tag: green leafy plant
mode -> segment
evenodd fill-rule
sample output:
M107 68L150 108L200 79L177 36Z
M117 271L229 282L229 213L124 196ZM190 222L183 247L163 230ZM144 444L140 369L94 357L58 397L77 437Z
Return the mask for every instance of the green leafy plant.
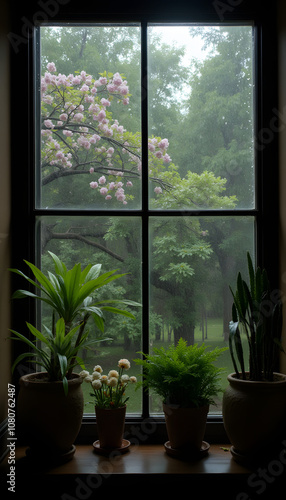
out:
M65 324L63 318L60 318L55 325L55 333L46 327L44 333L41 332L32 325L27 323L28 329L35 339L36 343L16 331L12 330L16 337L11 337L15 340L20 340L26 343L32 350L32 352L23 353L17 357L12 367L13 372L17 364L25 358L29 358L29 361L34 362L43 367L49 376L49 381L57 381L62 380L65 394L68 392L68 385L67 374L74 366L79 365L84 366L83 360L76 355L79 348L97 342L97 340L93 340L87 341L88 332L82 337L77 347L73 346L73 340L81 325L78 325L66 334ZM41 341L43 348L37 345L37 341Z
M119 371L115 370L110 370L107 375L102 374L103 371L100 365L95 366L93 371L90 375L88 371L83 370L80 374L84 381L91 384L93 391L90 395L94 398L95 407L100 408L113 409L123 407L130 398L125 396L125 392L127 387L130 383L133 384L137 382L136 376L129 376L123 373L124 370L128 370L130 367L130 362L126 359L120 359L118 362Z
M145 388L150 388L161 397L162 401L167 404L174 404L184 407L197 407L215 403L214 399L221 389L219 377L223 369L215 366L214 362L218 357L227 348L216 348L211 351L206 352L206 346L188 345L186 341L181 338L178 342L176 346L172 344L166 350L164 347L158 348L154 348L152 354L143 354L144 358L135 360L136 364L143 366L143 380L138 383Z
M232 360L236 375L239 378L254 380L273 380L273 375L279 351L282 350L281 340L282 328L282 304L280 294L277 290L272 290L270 284L266 270L259 267L255 270L253 264L250 254L247 252L247 257L249 280L249 285L243 280L240 272L238 273L235 292L230 287L233 297L232 316L232 320L229 325L229 347ZM249 353L249 375L247 375L245 368L245 360L240 328L246 335ZM239 372L238 363L240 368Z
M115 307L113 305L141 306L137 303L129 300L118 300L114 299L97 301L92 295L98 289L117 279L121 278L125 274L116 274L116 271L111 271L101 274L101 264L87 265L82 271L80 263L76 264L72 269L68 270L65 264L53 253L49 252L54 264L54 273L49 271L46 275L32 263L25 261L31 270L36 280L32 279L21 271L16 269L10 270L23 277L38 290L38 294L27 290L17 290L11 298L21 298L28 297L45 302L50 306L52 313L52 330L45 328L45 334L28 324L29 331L37 340L43 342L50 355L49 361L46 352L20 333L13 331L17 338L27 343L33 350L33 355L27 353L19 356L14 365L29 354L31 359L38 357L48 372L51 380L64 380L71 376L73 368L78 364L84 366L78 355L79 349L99 340L88 340L87 321L91 318L100 331L104 333L104 311L108 312L123 315L129 318L136 319L130 311Z

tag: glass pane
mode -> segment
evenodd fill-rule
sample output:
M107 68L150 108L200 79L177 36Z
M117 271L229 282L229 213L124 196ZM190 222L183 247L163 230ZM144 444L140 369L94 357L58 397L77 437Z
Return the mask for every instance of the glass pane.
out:
M141 103L140 64L140 27L131 25L123 26L74 26L40 27L40 44L41 50L40 61L41 113L38 134L41 134L41 164L37 173L36 204L39 208L80 208L119 209L140 208L141 144L141 120L140 107Z
M149 145L150 207L160 209L218 209L251 208L255 207L254 188L254 141L253 98L254 89L253 78L253 27L247 26L151 26L148 32L149 78L148 82L149 94Z
M205 343L209 348L220 347L228 347L228 333L231 316L232 298L229 287L235 284L238 270L245 275L247 271L246 252L254 253L254 219L250 217L222 217L201 219L196 217L158 217L150 218L150 287L151 291L150 302L150 349L175 343L182 337L191 345ZM222 387L226 387L227 382L226 378L227 374L233 372L229 350L218 359L219 366L225 367L225 373L222 377ZM162 411L161 402L156 396L151 395L151 411L156 413ZM221 397L218 397L217 406L211 409L212 413L221 413Z
M96 300L127 299L142 303L141 294L141 221L138 217L59 217L42 217L38 219L37 228L38 239L41 243L40 259L43 272L54 271L53 262L48 251L55 253L66 265L69 270L77 263L81 263L82 270L89 264L102 264L101 274L114 270L120 273L129 273L109 283L96 291ZM140 307L110 304L134 313L135 320L122 315L104 311L104 331L103 335L90 317L88 324L91 338L109 339L95 344L84 350L79 354L84 359L85 369L91 372L96 365L102 366L105 375L112 369L118 370L117 363L122 358L126 358L130 361L131 366L127 373L129 376L138 374L138 367L131 361L139 355L135 354L141 349L141 326L142 312ZM141 396L140 391L135 391L133 386L129 386L126 392L126 397L130 397L128 404L128 413L141 413ZM94 413L94 403L89 395L91 391L90 384L83 384L85 399L85 413ZM41 323L51 327L51 311L46 304L41 311ZM79 372L82 368L78 367L74 371Z

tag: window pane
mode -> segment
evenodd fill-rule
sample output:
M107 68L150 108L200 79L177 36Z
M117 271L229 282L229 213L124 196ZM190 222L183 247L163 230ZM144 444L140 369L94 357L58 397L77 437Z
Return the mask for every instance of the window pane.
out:
M41 160L38 164L41 171L37 171L36 205L40 208L78 208L123 209L140 208L141 138L140 30L140 26L72 26L40 27L40 36L41 110L39 135L41 130Z
M211 348L217 347L228 347L228 327L231 316L232 297L228 285L234 286L238 272L247 273L246 252L254 252L254 219L250 217L222 217L201 219L196 217L185 217L152 217L150 221L150 287L151 291L150 304L150 348L176 343L182 336L189 344L204 343ZM221 382L226 386L226 375L233 372L228 350L218 361L219 365L225 368L226 372ZM151 412L161 411L161 402L153 395L151 399ZM221 414L221 397L217 406L211 410Z
M129 299L141 303L141 220L137 217L61 217L57 217L39 217L37 227L38 240L41 244L40 260L43 272L55 272L48 251L55 253L66 265L68 269L72 268L76 263L80 262L83 269L88 264L102 264L102 273L115 270L121 273L130 273L97 290L95 298L99 300L116 299ZM85 369L92 371L95 365L101 365L106 375L112 369L117 369L118 359L127 358L132 365L127 375L138 375L138 367L131 361L137 357L137 353L141 348L141 323L142 313L141 308L120 305L116 306L129 310L136 316L135 321L119 314L114 314L104 311L105 324L103 336L90 318L88 325L91 337L113 339L101 342L80 353L85 362ZM141 413L141 394L132 387L128 387L128 413ZM89 396L90 390L89 384L83 384L85 399L85 412L94 414L94 405L88 403L93 399ZM43 306L40 323L51 327L51 312L48 306ZM75 371L80 371L79 366Z
M150 188L150 206L159 209L218 209L251 208L255 206L254 192L253 109L253 26L150 26L148 31L149 39L149 78L148 82L149 94L149 162Z

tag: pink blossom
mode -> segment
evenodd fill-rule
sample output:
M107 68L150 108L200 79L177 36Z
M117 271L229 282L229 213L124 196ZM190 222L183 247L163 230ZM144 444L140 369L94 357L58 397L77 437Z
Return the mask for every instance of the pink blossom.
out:
M101 110L98 114L97 116L97 120L100 121L101 121L106 117L106 113L105 110Z
M90 185L90 187L94 189L98 187L98 183L96 182L91 182Z
M114 84L118 86L122 84L123 80L122 82L122 78L121 76L118 72L114 74L113 79L114 80L112 80Z
M128 98L124 98L122 102L123 102L123 105L128 105L129 103L129 98L127 97Z
M110 101L104 98L101 99L101 104L104 106L109 107L111 105Z
M86 101L84 102L91 103L89 102L93 103L94 101L94 97L90 95L85 94L84 100Z
M61 159L65 158L64 157L64 156L63 152L59 151L56 153L56 158Z
M171 159L169 155L167 154L166 153L163 157L164 162L167 163L171 162Z
M104 198L107 200L113 199L112 198L112 196L110 195L108 195Z
M60 120L65 121L68 119L68 115L65 113L63 113L59 116Z
M113 93L116 92L117 88L115 84L111 83L110 83L107 85L107 89L109 93Z
M153 144L149 143L148 144L148 149L152 152L156 151L155 150L155 146Z
M155 193L158 194L162 193L162 188L160 187L155 187L154 190Z
M100 190L100 194L104 196L106 196L108 192L108 189L104 187L103 186Z
M127 181L126 186L132 187L133 185L131 181Z
M95 172L94 171L94 168L92 166L89 171L91 173Z
M112 190L116 187L115 182L110 182L109 185L109 190Z
M107 78L105 77L100 77L99 79L100 85L106 85L107 83Z
M159 143L158 145L160 149L167 149L169 145L169 143L168 139L164 138L166 139L162 139Z
M48 71L52 72L56 72L56 67L54 63L52 62L50 63L48 63L47 66Z
M47 119L48 120L44 120L44 125L48 128L54 128L54 125L51 120Z
M89 89L88 85L84 84L81 88L80 90L84 92L90 91L89 90Z
M91 89L91 93L94 94L97 92L97 88L95 86Z
M157 151L155 154L156 157L160 159L161 157L162 159L163 155L161 151Z
M71 137L73 134L73 132L69 130L63 130L63 134L68 137Z
M76 122L80 122L84 117L82 113L77 113L74 115L74 119Z
M118 90L121 95L125 95L128 94L129 89L128 88L126 85L120 85L122 86L118 87Z
M102 185L106 183L106 179L105 176L101 176L98 181L100 185L101 184Z
M74 85L77 85L81 83L81 78L78 74L77 76L73 77L72 82Z
M93 144L94 144L98 141L100 140L100 136L96 134L94 134L90 139L90 143Z

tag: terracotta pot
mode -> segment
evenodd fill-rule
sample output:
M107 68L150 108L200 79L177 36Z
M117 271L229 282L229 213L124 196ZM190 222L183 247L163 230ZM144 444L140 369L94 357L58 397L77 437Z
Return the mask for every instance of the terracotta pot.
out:
M254 456L258 454L273 442L278 436L283 426L285 430L286 418L286 375L280 374L275 374L275 380L272 382L254 381L238 379L234 373L228 376L229 385L225 391L223 398L223 404L222 408L224 425L227 434L233 447L232 450L234 458L239 457Z
M122 445L125 423L126 405L119 408L114 408L110 409L106 408L99 408L95 407L96 419L99 440L101 448L111 449L120 448Z
M20 387L17 403L17 413L19 421L19 425L32 453L49 456L58 456L70 453L74 448L73 444L79 432L82 420L84 405L83 394L81 385L83 380L77 374L73 374L73 378L68 381L68 392L67 397L64 393L62 382L49 382L45 372L40 372L22 376L19 381Z
M165 415L166 427L171 448L178 450L185 450L189 452L198 452L200 451L205 431L207 416L209 410L209 406L205 406L196 408L181 408L174 405L169 405L163 404L163 410Z

